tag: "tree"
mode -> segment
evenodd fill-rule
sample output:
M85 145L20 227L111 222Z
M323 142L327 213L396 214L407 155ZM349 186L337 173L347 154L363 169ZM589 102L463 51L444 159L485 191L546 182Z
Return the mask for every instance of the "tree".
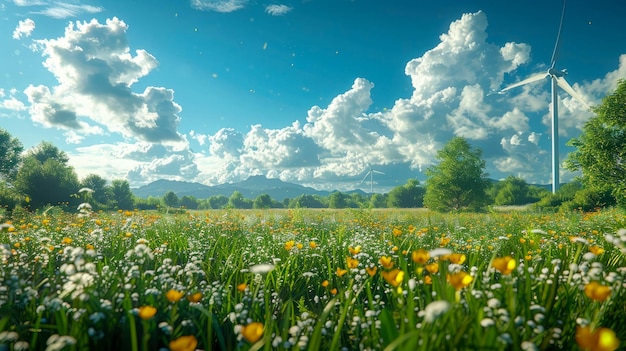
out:
M593 109L595 116L586 122L582 129L583 133L577 138L572 139L569 144L577 149L570 154L566 160L567 169L574 171L581 170L583 183L585 188L596 189L601 192L609 187L616 202L622 207L626 207L626 80L620 80L615 91L604 98L601 104Z
M36 147L28 151L17 173L15 181L15 187L21 192L30 198L30 205L32 209L40 208L46 205L69 204L73 205L78 202L72 195L77 194L79 189L79 181L74 169L66 164L69 159L65 153L49 143L44 142Z
M198 208L199 204L198 200L193 196L185 195L180 198L180 200L179 205L184 208L194 210Z
M110 203L113 199L112 189L109 187L107 187L107 180L95 174L90 174L83 179L80 183L80 188L89 188L93 191L90 196L89 202L92 206L94 210L106 209Z
M227 196L221 195L215 195L217 196L212 196L208 198L208 203L210 208L213 209L221 209L228 205L229 199Z
M257 197L253 203L253 208L256 209L265 209L273 207L273 202L269 194L262 194L258 196Z
M409 179L406 184L393 188L390 192L388 198L388 207L407 208L423 207L423 200L425 192L425 189L419 185L419 181L416 179Z
M342 208L346 208L347 206L347 196L344 194L338 191L333 191L328 197L328 204L329 208L333 208L337 209Z
M238 191L234 191L231 195L228 202L228 206L231 208L242 209L248 209L252 208L252 201L244 198L242 193Z
M130 210L134 209L134 200L132 192L130 190L130 186L127 180L112 180L111 190L113 195L113 202L114 206L118 209L125 210Z
M496 205L500 206L509 205L523 205L534 201L529 194L529 186L526 181L518 177L513 176L509 176L497 185L497 190L494 201Z
M165 206L174 208L179 206L180 202L178 197L175 192L171 191L169 191L164 194L163 199Z
M489 184L484 171L485 162L482 158L482 150L470 146L466 139L459 137L455 137L438 152L436 157L440 162L426 170L426 175L429 177L426 182L426 191L424 197L424 205L430 209L441 212L456 211L465 209L470 210L481 210L487 203L486 190Z
M13 137L5 130L0 128L0 178L5 177L6 179L13 180L17 173L19 163L21 159L21 154L23 150L23 145L19 140Z

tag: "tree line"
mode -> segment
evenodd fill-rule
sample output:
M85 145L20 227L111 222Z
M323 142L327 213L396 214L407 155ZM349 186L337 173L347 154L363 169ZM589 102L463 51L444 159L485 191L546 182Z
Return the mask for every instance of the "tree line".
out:
M43 142L25 152L20 141L0 127L0 208L4 211L20 208L35 210L50 206L64 207L70 210L82 203L88 203L96 210L180 208L185 209L260 208L375 208L396 207L401 208L424 207L440 212L459 211L483 211L493 205L521 205L533 203L535 208L543 210L580 210L587 211L609 206L626 207L626 81L620 80L615 91L604 98L599 106L592 108L594 115L583 127L583 133L569 142L575 149L564 162L570 171L580 171L582 175L574 181L563 186L554 195L544 188L527 184L522 178L511 176L496 182L488 179L481 149L473 147L462 137L453 137L436 155L438 162L426 170L427 179L423 182L412 179L386 193L367 196L357 193L334 192L327 196L305 195L279 201L264 193L253 199L247 199L238 191L229 196L215 196L205 199L197 199L191 196L178 197L174 192L167 192L162 197L134 198L127 180L121 179L109 181L93 173L80 180L70 165L68 155L49 142Z

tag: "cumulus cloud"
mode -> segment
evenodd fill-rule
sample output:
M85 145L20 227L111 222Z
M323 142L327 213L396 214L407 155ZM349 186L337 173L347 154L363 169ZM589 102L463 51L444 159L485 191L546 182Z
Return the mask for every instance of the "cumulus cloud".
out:
M266 6L265 11L267 13L274 16L280 16L285 14L291 11L292 7L285 5L281 5L274 4Z
M21 39L23 37L29 37L35 28L35 23L32 19L28 18L26 20L20 21L19 20L18 25L15 29L13 33L12 37L17 40Z
M74 130L77 134L94 132L94 126L103 126L111 132L150 142L180 141L181 137L178 133L179 114L182 109L174 100L174 90L150 86L140 93L132 91L132 85L158 66L158 61L145 50L136 50L133 55L130 50L126 35L127 25L117 18L107 20L103 25L94 19L89 22L70 22L63 37L36 41L37 47L45 57L44 65L56 78L59 84L51 88L42 85L36 86L31 85L24 91L30 103L29 110L33 120L46 126Z
M247 5L248 1L246 0L191 0L191 6L196 9L204 11L212 11L226 13L232 12L241 9Z

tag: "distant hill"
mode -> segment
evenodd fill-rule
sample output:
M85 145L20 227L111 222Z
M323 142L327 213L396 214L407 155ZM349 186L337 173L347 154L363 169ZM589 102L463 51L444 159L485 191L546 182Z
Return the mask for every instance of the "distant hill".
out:
M180 181L158 180L143 186L131 190L136 197L142 198L146 198L150 196L161 197L168 191L173 191L179 198L183 196L192 196L198 199L204 199L212 196L223 195L229 197L236 191L241 192L244 198L253 199L262 194L267 194L273 199L280 201L286 198L294 198L304 194L309 195L316 194L322 196L326 196L331 193L327 191L319 191L313 188L303 186L296 184L284 182L278 179L269 179L264 176L253 176L241 182L209 186L198 183Z

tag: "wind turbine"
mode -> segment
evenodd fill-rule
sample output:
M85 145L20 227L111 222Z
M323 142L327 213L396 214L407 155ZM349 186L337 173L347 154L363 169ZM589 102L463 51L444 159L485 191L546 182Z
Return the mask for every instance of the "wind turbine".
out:
M361 182L362 183L366 180L369 175L370 178L370 195L373 195L373 174L375 173L384 175L384 173L376 170L373 170L370 163L369 167L369 171L365 176Z
M501 93L514 88L541 80L545 78L549 77L551 81L551 99L552 115L551 119L552 155L552 192L555 193L559 188L559 154L558 131L558 87L560 87L573 97L578 100L589 110L589 107L579 94L572 88L564 78L567 73L566 69L558 70L555 67L558 56L558 52L566 5L566 0L564 0L562 12L556 41L551 60L551 65L547 72L535 74L526 79L502 89Z

